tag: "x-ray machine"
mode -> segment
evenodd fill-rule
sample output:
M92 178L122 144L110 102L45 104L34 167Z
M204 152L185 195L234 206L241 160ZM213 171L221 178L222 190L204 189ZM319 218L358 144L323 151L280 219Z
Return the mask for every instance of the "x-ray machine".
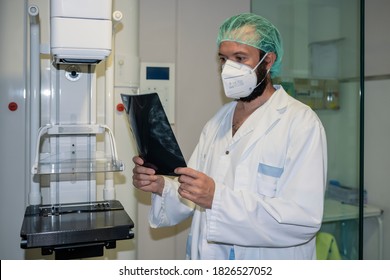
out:
M26 252L34 248L39 248L42 256L53 255L57 259L69 259L102 256L110 249L117 254L111 258L135 258L134 234L135 200L132 191L129 171L125 172L125 165L131 165L132 144L126 118L120 98L120 93L133 94L139 90L138 31L138 1L120 0L29 0L25 5L25 54L19 54L26 57L25 88L22 104L12 91L8 93L8 110L1 113L7 116L23 109L25 145L20 162L24 164L24 175L17 170L7 178L2 178L5 182L12 181L12 176L25 176L26 206L20 229L20 245ZM14 205L21 204L15 200Z

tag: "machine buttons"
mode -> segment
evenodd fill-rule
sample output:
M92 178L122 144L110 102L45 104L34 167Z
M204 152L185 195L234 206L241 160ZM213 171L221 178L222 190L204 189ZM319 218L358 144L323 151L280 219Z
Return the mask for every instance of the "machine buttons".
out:
M118 103L116 107L117 111L119 112L123 112L125 109L124 105L122 103Z
M16 102L10 102L8 106L9 110L12 111L16 111L18 108L18 106Z

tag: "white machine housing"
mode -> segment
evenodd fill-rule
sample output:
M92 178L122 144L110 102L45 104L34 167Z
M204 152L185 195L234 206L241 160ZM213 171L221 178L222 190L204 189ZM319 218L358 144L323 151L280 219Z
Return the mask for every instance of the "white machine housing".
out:
M97 63L106 58L111 53L112 37L112 23L111 19L112 9L112 0L87 0L83 1L73 0L51 0L51 11L50 15L51 27L51 51L57 63Z

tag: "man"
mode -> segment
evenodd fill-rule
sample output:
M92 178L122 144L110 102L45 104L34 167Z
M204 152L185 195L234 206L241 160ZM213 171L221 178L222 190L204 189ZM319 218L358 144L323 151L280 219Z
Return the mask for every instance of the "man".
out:
M140 157L134 157L133 183L136 188L152 193L152 207L150 213L150 223L152 227L172 226L193 215L192 224L187 244L187 258L192 259L316 259L315 236L321 225L327 166L326 138L322 124L314 112L307 106L290 97L281 86L273 86L271 80L280 70L283 48L278 30L268 20L253 14L240 14L225 21L220 28L217 42L222 68L222 79L226 96L235 99L224 106L205 126L187 168L178 168L174 171L179 175L177 180L155 175L154 170L142 166L143 162Z

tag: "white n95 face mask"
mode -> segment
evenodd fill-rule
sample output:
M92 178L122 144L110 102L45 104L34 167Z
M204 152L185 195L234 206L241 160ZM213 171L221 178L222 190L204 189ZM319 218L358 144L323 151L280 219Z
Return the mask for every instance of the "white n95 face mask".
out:
M257 76L255 71L260 64L264 60L268 53L266 53L256 66L253 69L247 65L232 61L228 59L222 67L222 71L221 75L224 88L225 94L228 98L232 98L237 99L246 97L250 95L256 87L260 85L264 81L265 77L257 85Z

